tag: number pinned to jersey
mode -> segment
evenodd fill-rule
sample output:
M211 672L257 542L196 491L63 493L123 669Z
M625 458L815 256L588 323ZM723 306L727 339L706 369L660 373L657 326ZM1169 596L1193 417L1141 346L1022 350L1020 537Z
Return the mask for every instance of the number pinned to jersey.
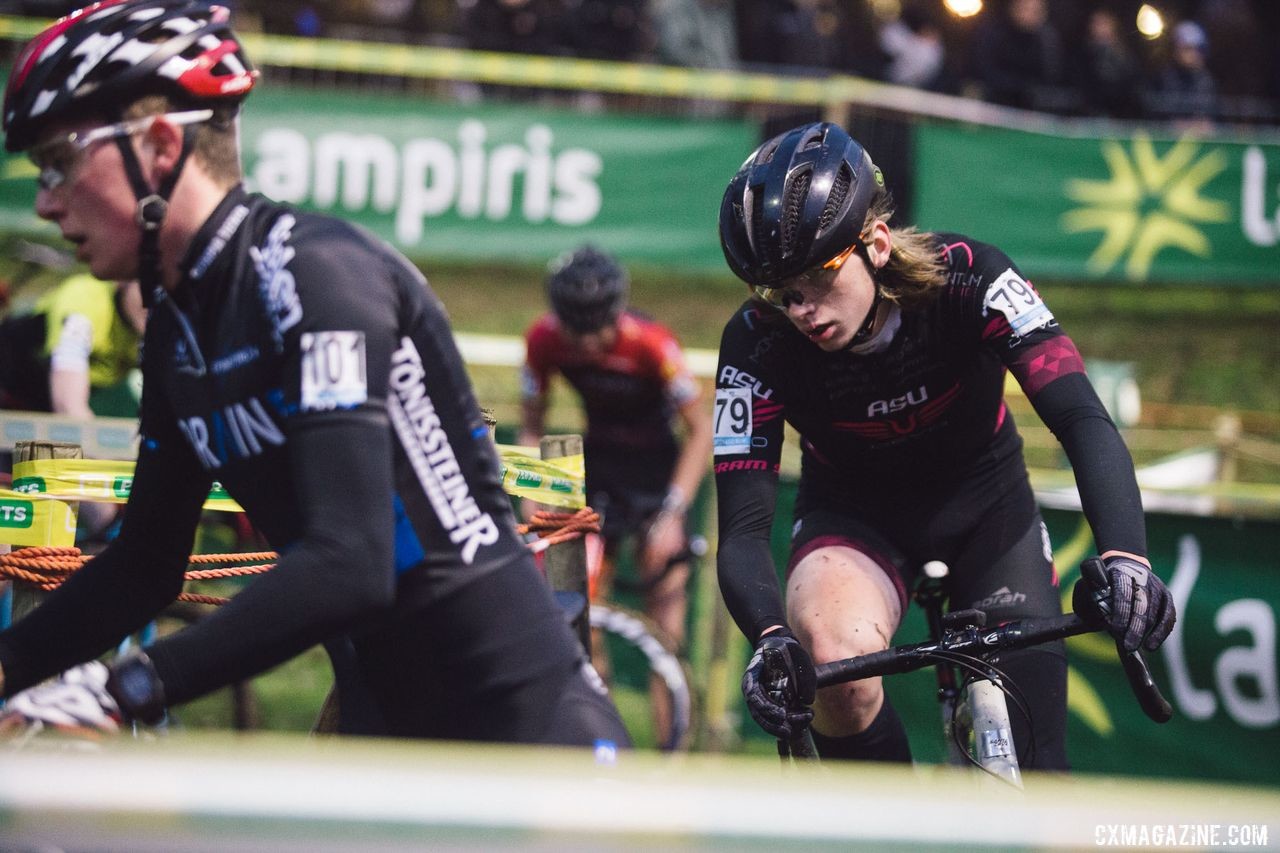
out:
M1035 289L1011 268L1000 275L989 287L984 303L984 310L1000 310L1008 321L1014 336L1020 337L1028 333L1045 327L1054 322L1054 317Z
M314 333L304 333L300 340L302 357L301 396L300 407L302 411L325 411L341 408L350 408L365 402L368 397L366 369L365 334L357 331L323 331Z
M752 427L752 393L750 388L743 387L717 388L715 401L714 426L714 455L746 454L750 452Z

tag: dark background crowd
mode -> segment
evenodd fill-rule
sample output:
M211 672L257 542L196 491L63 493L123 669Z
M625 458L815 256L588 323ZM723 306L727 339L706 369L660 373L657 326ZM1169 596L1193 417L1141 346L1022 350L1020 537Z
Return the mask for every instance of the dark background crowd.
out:
M1280 125L1280 3L1270 0L1155 0L1165 25L1158 37L1143 37L1137 27L1139 0L985 0L979 13L964 18L950 11L942 0L223 0L237 12L241 28L281 34L396 41L486 50L802 74L851 74L922 89L984 99L997 104L1074 115ZM0 0L0 12L48 16L61 14L79 4L56 0Z

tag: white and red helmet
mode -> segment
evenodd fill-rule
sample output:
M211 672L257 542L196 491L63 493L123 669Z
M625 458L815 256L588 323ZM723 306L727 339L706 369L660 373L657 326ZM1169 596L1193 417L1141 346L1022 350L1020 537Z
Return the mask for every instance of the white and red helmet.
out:
M167 95L179 106L206 107L222 103L238 103L254 85L257 75L230 27L228 8L190 0L101 0L57 21L26 44L12 68L4 96L3 119L6 150L19 152L31 146L45 127L60 121L96 114L117 121L123 108L142 96Z

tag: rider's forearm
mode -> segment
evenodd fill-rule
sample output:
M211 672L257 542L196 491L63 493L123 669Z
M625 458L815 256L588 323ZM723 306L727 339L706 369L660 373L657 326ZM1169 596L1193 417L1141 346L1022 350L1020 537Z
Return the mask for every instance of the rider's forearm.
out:
M668 505L664 504L664 509L683 515L696 494L709 466L713 443L710 414L703 411L700 402L691 404L692 411L684 411L687 433L675 466L668 490Z
M1060 441L1073 469L1085 515L1089 522L1099 552L1132 555L1145 562L1147 547L1143 510L1132 459L1118 431L1083 374L1071 374L1041 389L1033 401L1038 413Z
M777 487L777 475L740 472L717 474L719 526L717 565L720 588L728 610L743 633L753 642L771 627L785 624L785 611L770 547L770 541Z
M87 365L85 370L72 370L52 368L49 374L49 381L51 408L54 413L81 419L93 418L93 413L89 406L90 386Z
M324 640L349 629L392 602L394 595L394 512L387 496L393 493L391 437L383 411L372 408L324 414L311 424L292 425L289 444L299 502L304 504L305 527L298 540L288 545L274 570L260 576L218 610L201 621L156 643L148 650L170 703L179 703L266 670Z
M717 553L717 569L722 596L733 619L745 636L754 643L760 636L785 623L785 609L767 539L737 537L720 541Z
M545 396L528 396L521 402L521 425L518 442L522 446L535 446L543 434L547 404Z
M88 562L25 617L0 636L0 664L6 671L6 690L14 692L99 655L148 622L181 591L185 566L209 481L184 462L185 456L147 449L139 456L129 502L118 538L109 548Z
M101 655L129 634L141 628L181 592L185 557L164 564L138 557L136 550L115 544L80 568L28 615L0 636L0 664L6 672L6 690L16 693L70 667Z

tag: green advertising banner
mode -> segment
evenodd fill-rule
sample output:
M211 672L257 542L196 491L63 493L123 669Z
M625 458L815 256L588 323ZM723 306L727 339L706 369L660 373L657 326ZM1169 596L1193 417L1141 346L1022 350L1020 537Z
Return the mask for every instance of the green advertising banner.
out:
M1280 520L1241 520L1148 512L1149 557L1175 598L1179 623L1159 652L1147 655L1153 676L1175 711L1173 719L1162 725L1149 720L1135 702L1111 641L1101 634L1068 639L1068 756L1074 770L1083 773L1231 781L1280 787L1280 666L1277 659L1277 628L1280 618ZM916 761L943 764L947 755L932 669L888 677L885 686L906 726ZM1060 575L1064 610L1070 610L1070 591L1079 576L1079 561L1095 552L1090 531L1080 512L1042 508ZM785 566L795 490L794 480L782 480L772 541L775 564ZM893 640L897 644L925 641L928 630L919 607L913 603ZM739 696L732 698L743 722L740 731L763 752L769 738L751 721Z
M1178 625L1158 653L1147 655L1154 677L1174 709L1174 719L1162 725L1150 722L1136 705L1110 639L1097 634L1068 640L1069 696L1068 755L1078 772L1174 778L1214 779L1280 786L1280 683L1277 660L1277 627L1280 609L1280 521L1248 521L1148 513L1149 552L1155 569L1171 588L1178 610ZM931 671L888 679L889 689L907 724L916 756L941 762L945 757ZM1067 611L1080 560L1094 553L1091 535L1080 512L1042 509L1053 543ZM913 642L924 638L927 629L915 606L894 641Z
M1059 136L992 128L940 123L915 127L915 219L923 229L958 231L1002 247L1030 278L1167 283L1279 285L1280 279L1280 143L1225 142L1189 135L1174 139L1156 139L1144 132L1115 137Z
M483 104L466 106L428 101L406 95L324 92L264 86L245 103L242 137L247 183L272 198L342 217L363 225L411 255L471 261L545 261L584 242L592 241L625 258L692 269L722 270L724 264L716 231L719 202L725 186L755 142L756 127L747 122L658 118L556 110L541 106ZM30 210L35 196L34 169L22 158L9 156L3 172L0 229L29 231L42 227Z
M1175 710L1173 720L1160 726L1150 722L1137 710L1111 645L1097 636L1069 640L1071 729L1069 742L1073 762L1079 769L1107 773L1203 778L1280 785L1280 680L1277 659L1277 626L1280 616L1280 523L1147 513L1150 558L1171 590L1178 609L1178 625L1158 652L1149 656L1155 678ZM1081 515L1070 511L1045 511L1060 570L1075 564L1093 548ZM1074 582L1078 570L1063 577Z

